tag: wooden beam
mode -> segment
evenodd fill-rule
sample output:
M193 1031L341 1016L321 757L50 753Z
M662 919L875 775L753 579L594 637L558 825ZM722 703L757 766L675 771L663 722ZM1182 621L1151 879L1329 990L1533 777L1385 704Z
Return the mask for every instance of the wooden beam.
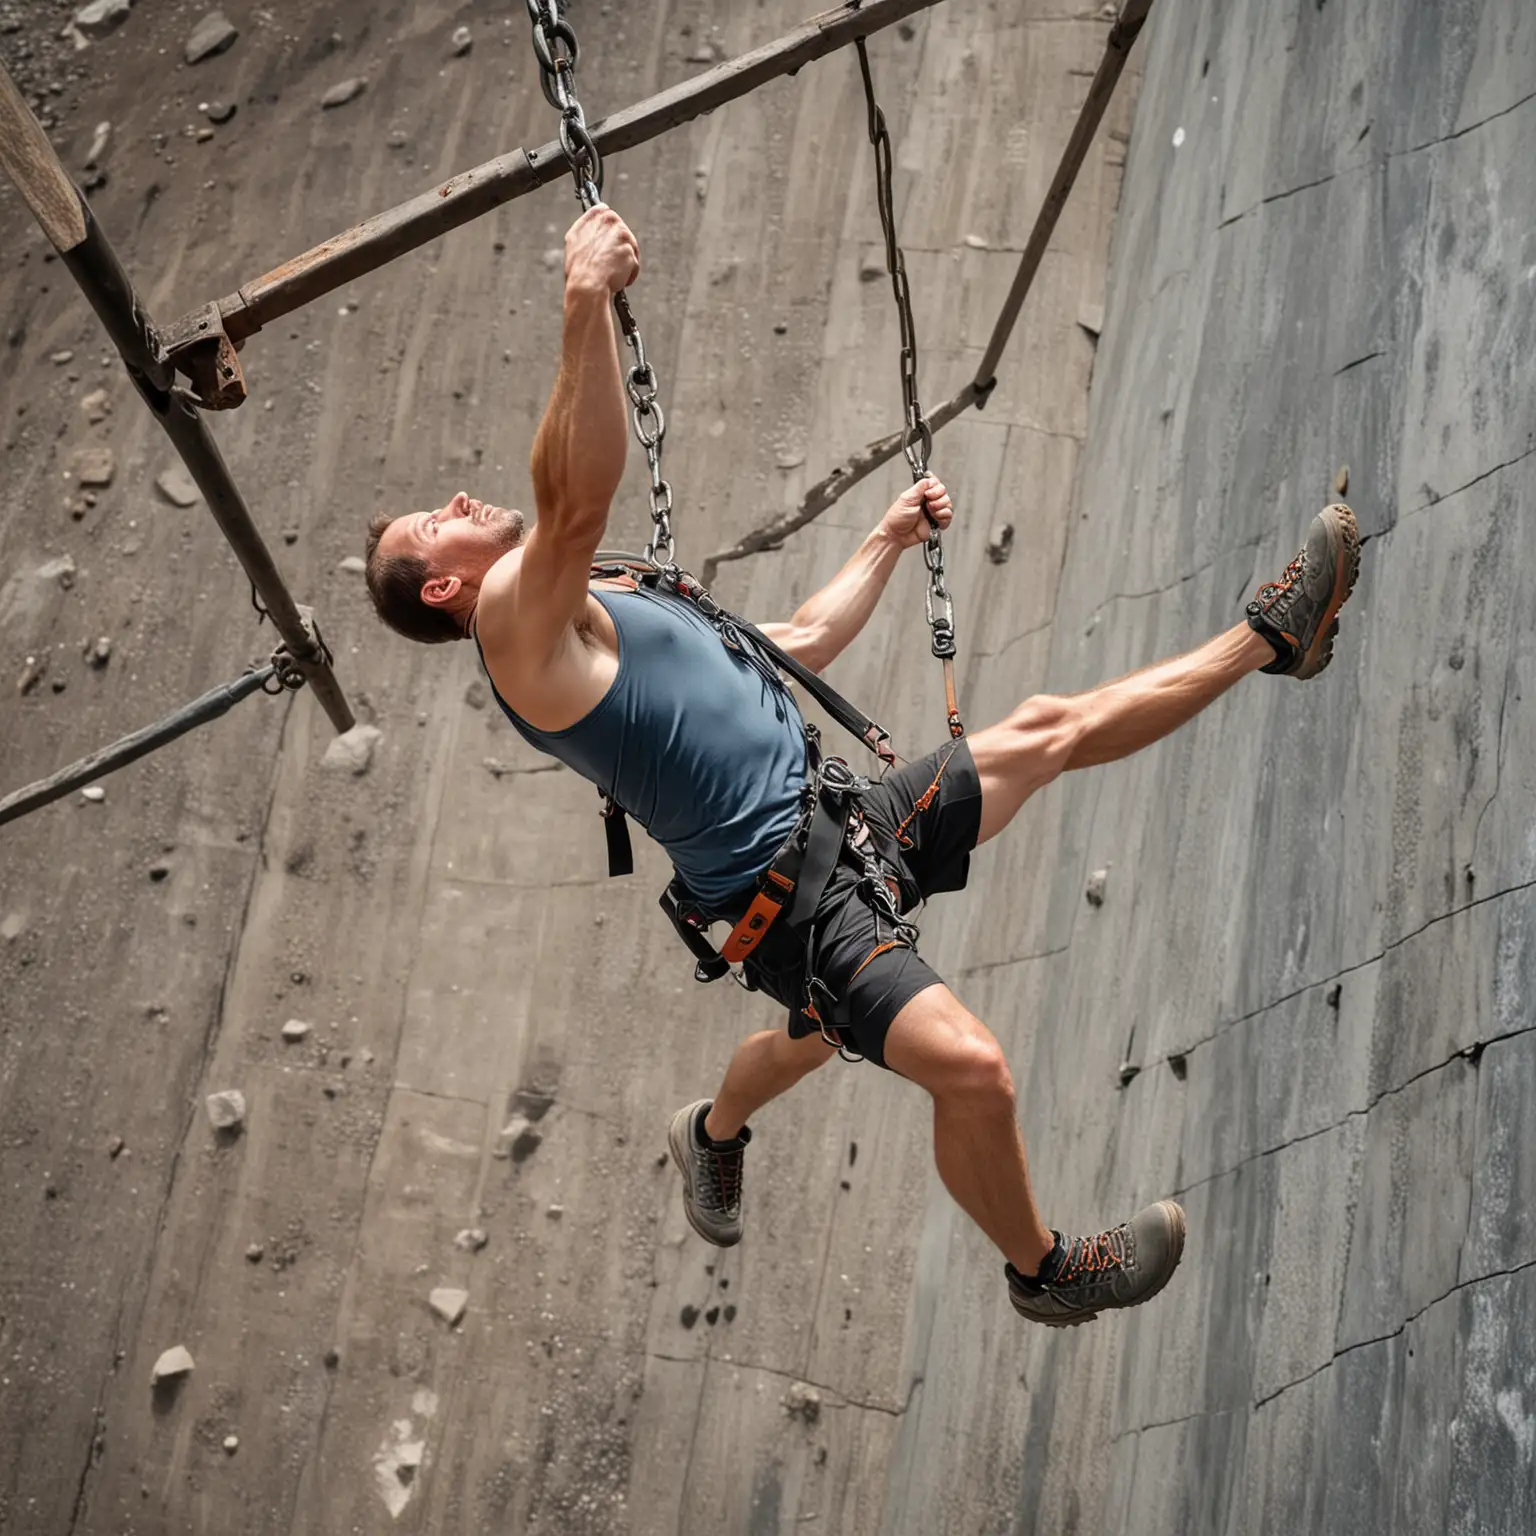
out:
M297 309L457 227L569 173L558 139L531 151L520 148L444 181L438 186L334 236L255 279L217 303L225 334L238 343L274 319ZM848 0L843 4L811 18L786 35L589 125L594 142L603 156L642 144L748 93L776 77L793 74L808 63L940 2L927 0ZM209 308L205 304L162 330L162 341L171 352L193 339Z

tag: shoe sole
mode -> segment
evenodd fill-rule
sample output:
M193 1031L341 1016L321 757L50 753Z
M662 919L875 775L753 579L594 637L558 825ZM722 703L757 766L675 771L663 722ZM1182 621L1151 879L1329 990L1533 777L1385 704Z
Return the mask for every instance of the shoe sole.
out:
M1171 1244L1171 1259L1166 1272L1156 1285L1133 1303L1115 1308L1105 1308L1068 1318L1043 1318L1030 1313L1019 1313L1028 1320L1048 1327L1061 1328L1076 1327L1094 1320L1105 1310L1120 1311L1143 1305L1158 1295L1171 1280L1181 1260L1187 1229L1187 1222L1183 1209L1175 1201L1165 1200L1156 1203L1169 1213L1173 1232Z
M684 1210L690 1225L699 1236L712 1245L723 1248L734 1246L741 1241L741 1233L725 1238L705 1228L695 1215L693 1205L695 1198L692 1156L692 1118L699 1106L695 1103L679 1110L674 1116L669 1127L668 1144L673 1161L680 1171L684 1184Z
M1353 590L1359 571L1359 534L1354 514L1346 504L1327 505L1321 514L1335 538L1335 582L1330 601L1319 623L1312 643L1302 658L1300 666L1289 675L1298 680L1309 680L1323 671L1332 659L1334 641L1338 632L1337 615Z

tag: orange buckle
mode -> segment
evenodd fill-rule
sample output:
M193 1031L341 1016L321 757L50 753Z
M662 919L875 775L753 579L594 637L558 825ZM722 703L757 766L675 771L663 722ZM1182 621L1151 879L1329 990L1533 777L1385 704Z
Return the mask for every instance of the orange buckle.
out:
M765 872L757 892L743 917L735 926L719 952L729 962L740 962L755 949L788 902L794 890L794 882L772 869ZM778 889L772 892L763 888L771 884Z

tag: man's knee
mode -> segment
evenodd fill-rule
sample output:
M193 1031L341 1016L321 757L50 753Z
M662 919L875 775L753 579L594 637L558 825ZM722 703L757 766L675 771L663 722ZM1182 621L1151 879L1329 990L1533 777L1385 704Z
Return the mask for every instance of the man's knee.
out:
M989 1033L983 1036L959 1035L946 1046L927 1086L935 1097L964 1100L978 1109L1013 1113L1015 1092L1011 1072L1001 1046Z
M1008 717L1007 725L1017 739L1018 748L1029 760L1033 789L1043 788L1067 768L1088 724L1080 698L1042 694L1027 699Z

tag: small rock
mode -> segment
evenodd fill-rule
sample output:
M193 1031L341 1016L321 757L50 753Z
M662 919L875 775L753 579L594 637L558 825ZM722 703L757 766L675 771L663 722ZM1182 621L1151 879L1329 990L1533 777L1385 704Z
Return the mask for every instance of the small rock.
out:
M23 669L17 681L17 693L24 697L30 695L37 687L46 675L49 663L49 657L46 652L40 655L30 655L26 657Z
M93 39L104 37L114 30L127 19L131 11L132 0L93 0L75 13L72 24L74 29L86 38Z
M0 937L8 943L13 942L26 930L27 920L23 913L12 911L0 923Z
M782 336L787 334L789 328L786 322L780 321L773 324L773 331L775 335Z
M897 24L896 30L900 39L904 41L912 41L916 35L916 26L911 20L904 20Z
M981 250L989 249L989 244L984 237L972 233L964 236L964 244L969 248Z
M101 636L93 643L87 645L84 652L85 659L91 667L98 670L107 666L112 652L112 642L109 636Z
M1349 469L1348 465L1342 465L1338 470L1334 479L1334 492L1341 497L1347 495L1349 487Z
M560 269L563 265L564 259L563 249L557 248L549 248L543 252L541 260L546 270L553 271Z
M324 93L320 102L322 109L334 109L349 103L362 93L366 87L366 81L360 77L352 77L339 82Z
M455 56L461 56L472 50L474 39L471 29L466 25L460 25L453 33L451 39L451 47Z
M248 1262L255 1264L260 1263L264 1256L264 1246L256 1242L249 1244L245 1252L245 1256Z
M469 707L479 710L485 708L489 701L489 693L484 683L477 679L470 682L465 689L464 701Z
M238 1090L223 1090L210 1095L205 1100L206 1113L214 1130L236 1130L243 1125L246 1113L246 1103L243 1093Z
M1091 872L1085 888L1085 898L1092 907L1100 907L1104 904L1108 872L1106 867Z
M807 1424L814 1424L819 1420L822 1404L821 1392L809 1384L797 1381L792 1383L783 1401L784 1406L791 1417L799 1417Z
M348 555L339 561L337 567L338 571L350 574L364 574L366 570L366 563L363 557L355 555Z
M195 135L196 142L201 143L205 143L211 141L215 136L214 130L210 127L205 127L198 130Z
M775 463L780 470L789 471L802 466L806 460L805 453L785 452L776 456Z
M697 64L712 64L718 62L725 57L724 50L714 40L705 40L694 47L685 57L685 62Z
M340 1362L340 1356L339 1351L333 1347L327 1349L323 1358L323 1363L327 1369L336 1369Z
M428 1298L431 1310L451 1327L457 1325L467 1311L468 1293L460 1289L448 1287L433 1289Z
M513 1162L522 1163L542 1145L543 1133L524 1115L514 1115L502 1129L501 1139L506 1146Z
M155 480L156 489L173 505L183 508L191 507L197 503L201 494L191 476L184 466L178 463L166 469Z
M238 1451L239 1445L238 1435L230 1434L223 1441L223 1449L227 1454L232 1456Z
M386 143L389 148L398 150L405 147L409 141L408 136L404 130L396 128L390 131L386 139Z
M1010 557L1013 545L1015 529L1011 523L1004 522L995 525L989 533L986 551L989 560L995 564L1005 563Z
M360 724L339 735L329 744L322 759L322 767L337 772L348 772L355 776L361 776L369 770L377 744L382 738L382 732L372 725Z
M236 104L216 100L208 103L203 110L210 121L216 124L222 124L227 122L236 114L237 108Z
M311 1031L311 1025L301 1020L291 1019L283 1024L281 1031L282 1039L288 1043L298 1043L307 1038Z
M65 348L50 355L50 361L57 366L65 366L74 359L74 351Z
M700 1315L699 1307L689 1304L682 1307L679 1318L682 1328L691 1330L697 1322Z
M76 573L76 567L72 557L66 554L49 561L38 567L35 574L42 581L54 580L64 590L71 590Z
M109 1158L115 1160L121 1155L125 1147L124 1139L119 1135L114 1135L109 1141L107 1148Z
M563 1218L564 1213L564 1209L563 1205L556 1203L551 1203L546 1210L546 1215L549 1219L556 1220Z
M1104 321L1104 309L1102 305L1091 305L1082 307L1076 323L1090 338L1097 341L1102 332Z
M161 883L168 877L171 871L171 865L164 860L159 860L150 866L148 872L149 879L153 883Z
M84 396L80 402L82 410L91 424L97 424L111 414L112 409L110 395L106 389L98 388Z
M462 1251L473 1252L479 1252L488 1245L488 1237L484 1229L472 1228L461 1230L454 1238L454 1246Z
M177 1345L163 1352L154 1365L151 1376L151 1386L158 1386L163 1382L190 1374L195 1368L195 1362L185 1346Z
M231 47L238 37L238 30L221 11L215 10L204 16L195 27L184 45L184 57L188 65L194 65L209 57L222 53Z
M91 803L103 803L106 798L106 792L101 786L93 785L81 790L82 799Z
M111 448L104 445L89 445L76 450L71 462L72 471L79 484L84 487L104 488L110 485L115 473L115 456Z
M410 1485L414 1480L423 1460L426 1442L418 1440L402 1442L397 1445L394 1452L395 1474L401 1485Z
M860 265L859 276L861 282L875 282L888 275L883 256L871 253L863 258Z
M1325 995L1326 1006L1337 1011L1340 1005L1342 988L1340 983L1336 982L1329 986Z

